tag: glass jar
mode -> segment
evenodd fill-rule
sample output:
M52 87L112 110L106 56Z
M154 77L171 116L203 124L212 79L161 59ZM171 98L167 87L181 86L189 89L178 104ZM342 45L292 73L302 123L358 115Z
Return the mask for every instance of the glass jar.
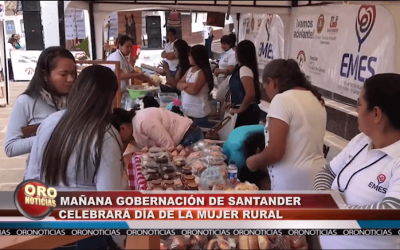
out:
M170 188L175 189L175 185L173 184L176 183L172 180L164 180L164 187L165 189L169 189Z
M193 183L189 183L187 186L189 191L190 190L198 190L198 184L194 182Z
M162 188L162 184L161 186L162 180L160 179L155 180L151 181L151 185L153 186L153 190L156 188Z

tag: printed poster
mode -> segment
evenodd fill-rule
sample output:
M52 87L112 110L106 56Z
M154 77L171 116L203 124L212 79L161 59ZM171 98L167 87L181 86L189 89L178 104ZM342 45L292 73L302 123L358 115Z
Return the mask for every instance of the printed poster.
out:
M297 59L302 69L310 78L313 85L355 100L359 97L364 81L375 74L395 72L396 28L392 15L385 7L372 5L330 5L328 6L293 8L291 16L291 23L289 32L290 46L288 54L289 58Z

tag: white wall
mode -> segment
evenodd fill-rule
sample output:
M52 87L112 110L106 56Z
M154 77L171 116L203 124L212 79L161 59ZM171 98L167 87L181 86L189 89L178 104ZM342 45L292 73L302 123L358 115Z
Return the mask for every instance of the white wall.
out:
M41 9L41 14L43 30L45 48L52 46L60 46L60 40L59 42L60 36L59 37L58 6L58 2L56 1L40 1Z

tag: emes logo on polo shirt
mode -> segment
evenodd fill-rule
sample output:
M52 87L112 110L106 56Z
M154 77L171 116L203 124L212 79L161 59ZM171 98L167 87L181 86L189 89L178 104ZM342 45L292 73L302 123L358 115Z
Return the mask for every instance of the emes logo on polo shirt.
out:
M383 187L379 185L386 181L386 176L383 174L379 174L377 177L378 184L377 185L373 182L370 182L368 186L369 187L372 189L373 189L384 194L386 194L387 190L387 188L383 188Z

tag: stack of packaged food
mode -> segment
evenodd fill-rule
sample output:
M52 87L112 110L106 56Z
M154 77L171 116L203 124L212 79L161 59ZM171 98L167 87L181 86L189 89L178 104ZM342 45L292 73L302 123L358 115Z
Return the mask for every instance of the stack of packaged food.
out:
M248 183L240 183L237 178L237 169L232 163L228 166L225 162L227 158L223 153L222 148L210 140L202 140L190 147L184 147L181 145L165 149L157 147L147 148L142 148L141 163L143 174L147 182L147 190L204 190L253 191L258 190L256 185Z

